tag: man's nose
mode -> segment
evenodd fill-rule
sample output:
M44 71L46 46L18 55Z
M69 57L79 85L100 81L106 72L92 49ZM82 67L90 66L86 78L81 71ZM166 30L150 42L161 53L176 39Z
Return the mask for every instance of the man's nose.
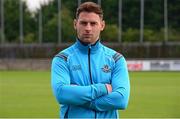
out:
M88 31L92 29L91 25L92 24L88 23L85 28L85 30L89 30Z

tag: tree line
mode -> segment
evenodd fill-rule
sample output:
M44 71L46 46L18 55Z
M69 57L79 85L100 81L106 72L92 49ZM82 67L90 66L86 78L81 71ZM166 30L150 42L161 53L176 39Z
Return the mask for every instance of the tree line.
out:
M62 42L74 42L76 34L73 28L73 20L75 17L75 12L78 5L77 0L61 0L61 12L58 12L58 0L54 0L47 5L42 6L42 32L43 36L42 38L44 43L54 43L58 42L58 13L62 14L61 15L61 21L62 28L61 26L62 35L61 33ZM151 42L164 42L164 0L145 0L144 7L144 41ZM122 33L122 42L139 42L140 26L140 0L122 0L122 25L121 29ZM18 43L20 38L19 31L19 14L20 16L19 7L19 0L4 0L4 24L5 42L13 42ZM118 32L119 28L118 21L118 4L119 0L102 0L101 3L104 13L104 19L106 23L106 27L104 31L103 31L101 35L101 39L105 42L118 42ZM24 43L34 43L38 42L38 28L39 20L38 22L39 11L33 14L27 10L25 3L23 3L23 29ZM179 13L180 9L180 0L168 0L168 41L179 41L180 37L180 17ZM88 0L80 0L83 2ZM96 2L96 0L90 0Z

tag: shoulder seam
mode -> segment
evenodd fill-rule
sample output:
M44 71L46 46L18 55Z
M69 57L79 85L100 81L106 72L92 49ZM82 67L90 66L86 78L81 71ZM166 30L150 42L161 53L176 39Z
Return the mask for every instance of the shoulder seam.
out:
M59 54L55 55L55 57L58 57L66 61L67 63L68 55L69 54L63 53L57 53Z
M117 52L113 55L113 58L116 63L122 56L123 55Z

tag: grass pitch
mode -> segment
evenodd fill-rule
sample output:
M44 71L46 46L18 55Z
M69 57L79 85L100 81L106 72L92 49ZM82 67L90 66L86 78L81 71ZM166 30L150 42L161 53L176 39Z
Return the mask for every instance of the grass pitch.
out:
M8 117L13 118L29 118L33 117L38 118L52 118L59 117L59 108L54 97L52 93L50 81L50 72L24 71L0 71L0 118ZM180 72L130 72L131 92L130 101L127 110L120 111L120 117L124 117L128 118L132 117L141 118L139 117L148 118L174 118L180 117Z

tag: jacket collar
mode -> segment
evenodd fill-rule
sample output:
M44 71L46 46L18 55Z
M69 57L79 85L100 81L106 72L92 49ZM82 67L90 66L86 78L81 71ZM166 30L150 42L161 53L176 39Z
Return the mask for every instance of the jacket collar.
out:
M86 44L82 42L81 42L77 37L76 42L75 44L77 48L81 51L85 53L87 53L90 47L91 53L94 53L101 49L102 45L100 42L100 40L97 40L95 44Z

